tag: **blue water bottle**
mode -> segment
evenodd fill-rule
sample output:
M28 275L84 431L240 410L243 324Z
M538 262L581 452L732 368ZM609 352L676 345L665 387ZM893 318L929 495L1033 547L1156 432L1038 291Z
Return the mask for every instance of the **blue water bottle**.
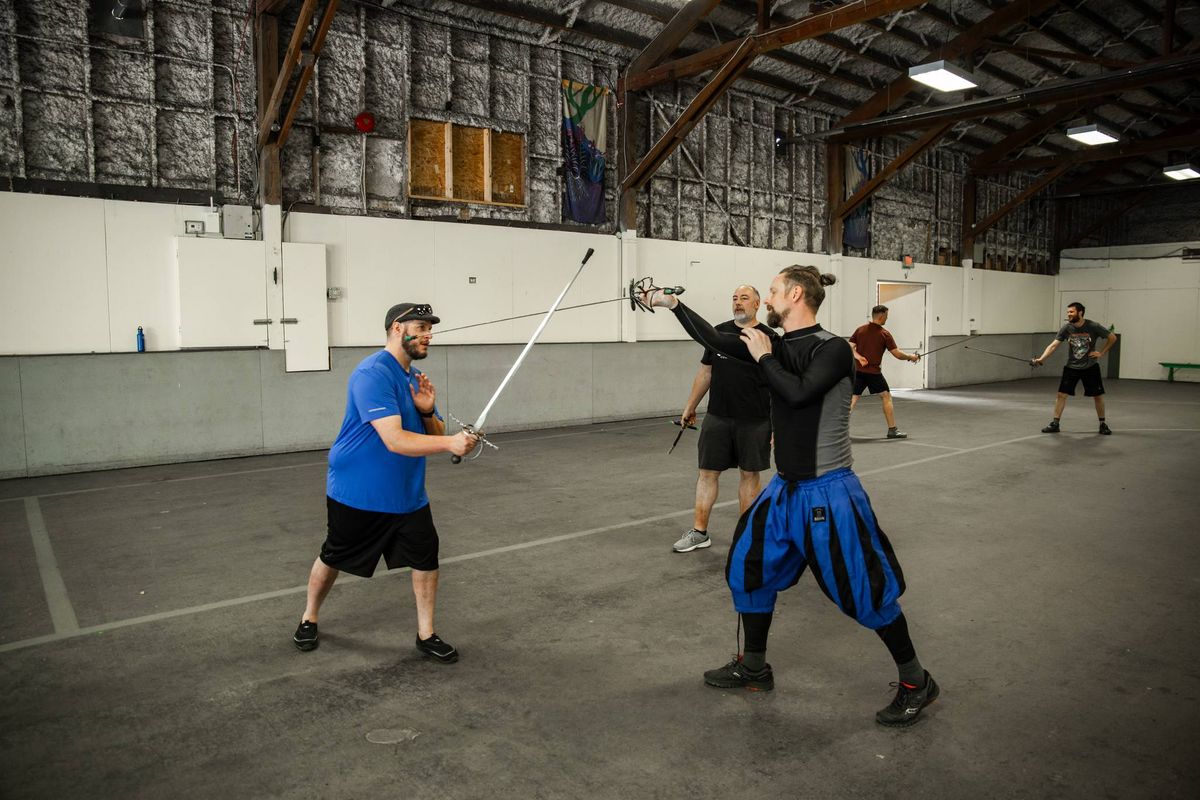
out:
M138 353L145 352L145 338L142 326L138 326L136 336L136 348Z

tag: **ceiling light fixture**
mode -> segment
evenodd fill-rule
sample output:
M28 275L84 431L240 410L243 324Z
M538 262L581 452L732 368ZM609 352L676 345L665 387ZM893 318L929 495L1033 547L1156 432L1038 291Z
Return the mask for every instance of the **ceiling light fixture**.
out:
M1086 125L1069 128L1066 135L1074 140L1090 146L1107 144L1119 141L1119 135L1097 124Z
M946 92L960 91L978 86L972 74L954 64L943 60L939 60L909 68L909 78L929 86L939 91Z
M1186 180L1200 178L1200 172L1194 164L1187 163L1164 166L1163 174L1176 180Z

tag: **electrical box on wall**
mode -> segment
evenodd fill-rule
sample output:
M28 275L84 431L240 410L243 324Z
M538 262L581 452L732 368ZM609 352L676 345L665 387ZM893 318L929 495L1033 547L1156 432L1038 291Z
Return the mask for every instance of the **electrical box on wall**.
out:
M250 206L225 204L221 209L223 237L229 239L255 239L254 209Z
M217 236L221 235L221 215L220 210L210 207L200 214L201 221L203 225L203 231L204 235Z

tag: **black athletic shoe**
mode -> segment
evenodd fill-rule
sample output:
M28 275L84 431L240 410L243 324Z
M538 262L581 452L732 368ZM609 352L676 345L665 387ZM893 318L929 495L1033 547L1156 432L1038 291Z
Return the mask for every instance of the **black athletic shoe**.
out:
M1105 422L1101 422L1099 426L1098 433L1102 435L1111 435L1112 431L1109 427Z
M458 651L451 645L441 639L434 633L427 639L423 640L418 637L415 642L418 650L442 663L452 663L458 660Z
M1051 421L1048 425L1041 429L1041 432L1046 433L1056 433L1060 432L1060 426L1058 421Z
M771 666L767 663L763 669L757 672L750 671L744 666L739 657L736 657L727 664L720 668L704 672L704 680L707 685L718 688L743 688L753 691L770 691L774 689L773 672Z
M889 706L877 712L876 717L877 722L887 727L906 727L915 723L923 709L935 701L940 693L940 687L925 670L925 687L921 689L902 683L892 683L891 686L897 687L897 694Z
M904 439L908 438L906 434L895 429L889 429L886 435L886 439Z
M294 643L297 648L302 651L310 651L316 649L319 644L318 626L317 623L305 621L299 625L293 638Z

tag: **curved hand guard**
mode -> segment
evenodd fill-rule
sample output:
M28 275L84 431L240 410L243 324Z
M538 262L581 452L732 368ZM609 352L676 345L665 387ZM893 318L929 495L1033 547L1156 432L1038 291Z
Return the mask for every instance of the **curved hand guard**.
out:
M682 295L685 291L683 286L661 287L655 285L652 277L648 276L639 280L631 280L629 284L629 298L631 310L643 310L654 314L654 308L642 302L639 295L644 292L649 292L660 290L669 295Z

